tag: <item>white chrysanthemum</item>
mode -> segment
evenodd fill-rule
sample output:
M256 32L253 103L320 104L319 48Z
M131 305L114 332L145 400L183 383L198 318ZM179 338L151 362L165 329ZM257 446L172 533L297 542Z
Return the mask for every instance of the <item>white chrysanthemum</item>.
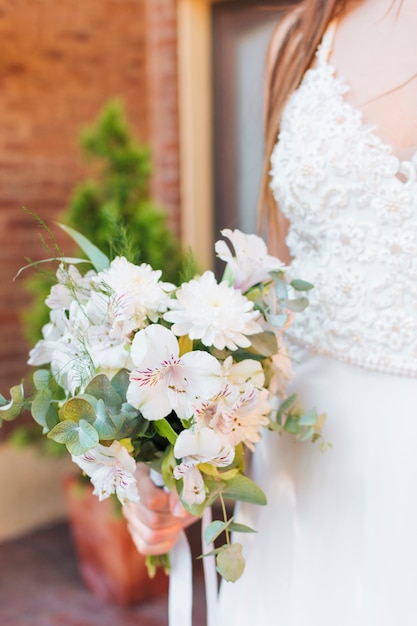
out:
M164 314L164 319L173 323L172 330L177 336L188 335L192 340L199 339L205 346L213 346L220 350L227 348L234 351L239 347L250 347L250 341L246 336L262 332L262 328L257 321L260 316L253 308L253 303L243 296L240 292L231 287L224 281L218 284L212 271L206 271L202 276L182 285L176 293L176 299L170 301L169 306L171 310Z
M140 329L147 325L147 320L157 322L161 314L166 311L169 299L169 294L175 287L171 283L160 282L161 270L153 270L151 266L145 263L138 266L129 262L123 257L117 257L111 263L109 269L103 271L98 274L96 282L104 290L111 289L118 305L118 320L131 330Z

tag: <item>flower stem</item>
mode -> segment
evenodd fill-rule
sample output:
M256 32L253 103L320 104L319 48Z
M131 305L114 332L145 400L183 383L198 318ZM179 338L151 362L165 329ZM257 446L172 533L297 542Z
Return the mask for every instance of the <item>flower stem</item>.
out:
M221 493L219 493L219 497L221 504L222 511L225 524L227 524L228 519L227 518L227 513L225 504L224 499ZM230 535L229 531L228 526L226 526L225 531L226 542L229 547L230 545Z

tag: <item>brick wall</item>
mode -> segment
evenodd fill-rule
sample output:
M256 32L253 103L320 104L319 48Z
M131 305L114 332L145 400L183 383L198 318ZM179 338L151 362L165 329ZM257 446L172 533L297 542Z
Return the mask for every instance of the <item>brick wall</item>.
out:
M79 129L92 121L108 98L117 96L125 102L128 115L137 137L155 145L155 169L154 189L157 200L169 208L173 222L178 229L178 155L176 121L175 11L174 0L21 0L0 0L0 350L0 392L6 395L10 386L20 380L25 371L27 351L19 323L20 311L31 305L20 280L12 282L13 276L24 262L24 255L36 259L46 256L37 238L37 227L20 207L25 206L49 221L55 219L66 204L75 183L84 176L77 140Z
M148 98L149 106L149 135L153 152L154 174L152 184L152 193L154 198L169 211L172 226L176 232L180 233L179 209L180 201L179 164L177 54L177 37L176 0L146 0L146 22L147 46L146 44Z

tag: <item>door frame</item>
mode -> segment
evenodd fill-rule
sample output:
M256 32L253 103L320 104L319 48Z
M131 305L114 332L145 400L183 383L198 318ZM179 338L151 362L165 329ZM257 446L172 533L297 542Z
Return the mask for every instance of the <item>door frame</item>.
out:
M213 183L212 160L213 149L212 104L212 60L211 6L219 0L177 0L178 49L180 160L181 220L182 239L184 246L189 247L194 251L198 262L206 269L213 265Z

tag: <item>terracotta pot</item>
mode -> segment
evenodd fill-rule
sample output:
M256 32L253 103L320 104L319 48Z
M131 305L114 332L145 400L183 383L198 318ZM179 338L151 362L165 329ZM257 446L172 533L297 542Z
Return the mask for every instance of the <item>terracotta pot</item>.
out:
M168 586L168 577L160 570L152 580L148 575L144 557L136 550L117 502L110 498L101 502L92 493L92 486L78 477L68 477L63 484L68 510L70 527L79 561L80 574L87 587L96 595L102 599L123 606L138 603L167 592Z

